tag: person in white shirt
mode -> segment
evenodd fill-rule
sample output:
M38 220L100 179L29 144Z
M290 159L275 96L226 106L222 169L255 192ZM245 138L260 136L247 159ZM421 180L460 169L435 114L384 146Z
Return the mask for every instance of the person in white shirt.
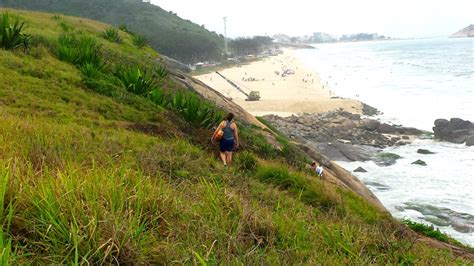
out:
M324 170L322 166L320 165L318 165L315 170L317 174L318 177L322 177Z
M317 165L315 161L313 161L309 166L309 168L315 171L318 177L322 177L324 170L322 166L323 165Z

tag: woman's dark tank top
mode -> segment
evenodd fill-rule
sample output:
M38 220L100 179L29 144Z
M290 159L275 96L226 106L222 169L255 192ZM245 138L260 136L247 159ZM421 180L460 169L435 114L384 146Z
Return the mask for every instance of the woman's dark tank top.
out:
M226 125L223 129L224 134L223 137L224 140L234 140L234 129L232 128L231 127L232 122L230 121L226 121Z

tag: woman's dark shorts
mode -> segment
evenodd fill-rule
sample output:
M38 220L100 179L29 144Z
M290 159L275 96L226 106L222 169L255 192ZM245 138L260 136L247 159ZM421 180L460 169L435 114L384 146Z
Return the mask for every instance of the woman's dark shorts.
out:
M229 152L233 151L234 147L234 143L235 143L233 139L232 140L228 140L222 139L220 142L220 152Z

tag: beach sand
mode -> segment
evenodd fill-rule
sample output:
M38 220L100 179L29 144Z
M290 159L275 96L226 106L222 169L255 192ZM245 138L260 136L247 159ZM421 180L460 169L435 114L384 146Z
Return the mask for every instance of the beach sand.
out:
M253 115L258 116L269 114L273 114L281 116L288 116L301 113L321 113L336 110L341 108L352 113L361 113L362 107L361 103L355 100L331 98L336 96L328 88L324 88L317 74L310 70L293 55L291 50L285 50L283 54L276 56L270 57L245 65L225 69L219 72L242 88L246 92L255 91L259 91L261 97L260 101L245 101L246 96L240 92L216 73L206 74L194 77L231 99ZM295 72L282 78L282 73L287 69Z

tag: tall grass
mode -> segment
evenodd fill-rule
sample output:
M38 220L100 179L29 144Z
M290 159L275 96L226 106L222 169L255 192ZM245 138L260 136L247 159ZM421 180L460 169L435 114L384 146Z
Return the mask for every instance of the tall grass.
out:
M101 56L101 47L94 38L86 36L77 37L77 35L73 33L65 33L59 36L57 45L56 49L56 53L57 57L61 60L78 66L82 66L86 64L91 64L101 68L105 64Z
M11 16L7 13L3 13L0 18L0 48L8 50L12 50L20 48L28 49L29 47L31 36L25 33L25 23L20 21L18 17Z
M9 172L4 170L6 165L1 165L0 168L0 265L9 265L9 263L12 259L12 242L10 234L10 227L13 216L13 204L10 199L6 199L6 193L8 189L8 185L10 176Z

